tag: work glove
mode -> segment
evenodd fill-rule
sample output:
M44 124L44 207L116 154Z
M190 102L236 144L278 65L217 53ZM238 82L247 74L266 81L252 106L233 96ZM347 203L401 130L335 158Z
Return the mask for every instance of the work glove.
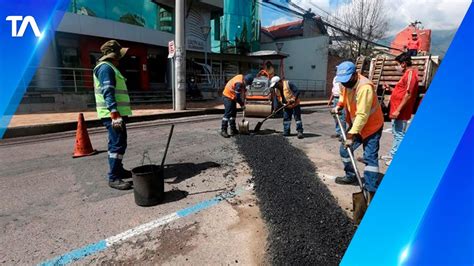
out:
M347 148L348 146L349 148L352 147L352 146L354 142L354 137L356 137L350 134L347 134L346 138L347 138L344 142L343 144L345 145L343 146Z
M119 131L123 130L123 124L124 126L123 120L119 113L117 112L111 112L112 126L113 129Z
M341 114L342 108L339 106L335 106L337 107L332 108L330 112L335 115L335 114L339 114L337 115Z

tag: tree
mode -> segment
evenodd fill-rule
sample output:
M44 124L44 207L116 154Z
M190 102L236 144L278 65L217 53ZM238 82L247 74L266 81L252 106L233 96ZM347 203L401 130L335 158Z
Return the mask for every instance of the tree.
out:
M333 44L335 49L340 56L347 57L354 59L360 55L373 56L374 52L374 45L362 40L376 41L384 38L388 27L388 14L385 5L384 0L354 0L342 6L337 10L336 14L329 19L331 24L352 34L346 34L334 29L330 28L331 35L335 36Z

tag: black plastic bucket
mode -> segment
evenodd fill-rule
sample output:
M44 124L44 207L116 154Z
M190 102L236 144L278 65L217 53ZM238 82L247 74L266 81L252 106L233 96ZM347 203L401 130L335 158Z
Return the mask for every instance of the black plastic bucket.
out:
M160 166L156 165L144 165L132 169L133 182L134 192L134 196L136 204L140 206L153 206L159 204L164 198L164 175L163 170Z

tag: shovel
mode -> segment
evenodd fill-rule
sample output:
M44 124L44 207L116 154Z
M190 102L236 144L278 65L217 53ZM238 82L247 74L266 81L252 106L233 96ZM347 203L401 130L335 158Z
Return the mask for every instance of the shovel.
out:
M277 109L268 116L261 121L257 123L257 124L254 129L254 132L256 132L260 131L261 127L265 121L272 117L281 110L285 108L287 105L288 104L284 104L284 105Z
M249 122L245 120L245 112L246 108L244 108L243 111L243 119L238 125L239 133L241 134L245 134L245 135L249 134Z
M353 204L353 219L356 224L359 224L363 217L368 206L369 202L369 198L368 191L364 190L361 176L358 170L351 147L345 147L348 153L355 172L358 183L361 190L360 192L354 193L352 194ZM343 129L339 114L335 114L336 119L338 124L341 129ZM347 139L346 134L344 130L341 130L341 133L344 143Z

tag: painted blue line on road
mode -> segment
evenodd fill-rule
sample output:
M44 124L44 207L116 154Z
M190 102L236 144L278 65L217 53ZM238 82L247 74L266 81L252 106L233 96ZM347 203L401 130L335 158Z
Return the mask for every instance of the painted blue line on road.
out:
M73 262L84 258L90 255L101 251L106 249L107 248L107 244L105 240L104 240L99 241L99 242L88 245L78 249L73 250L60 256L54 258L50 260L44 262L38 265L44 266L63 265L69 264Z
M176 214L181 218L192 214L211 207L218 204L220 202L225 199L234 197L242 192L242 190L238 190L236 191L227 193L199 203L190 207L177 211Z
M134 230L141 233L146 232L164 224L170 223L176 219L182 218L198 212L216 205L226 199L232 198L246 190L243 187L232 192L229 192L201 202L187 208L179 210L178 211L145 224L145 228L141 228L142 225L134 228L125 232L98 242L73 250L62 255L41 263L37 264L42 266L65 265L80 260L86 257L102 251L108 248L110 246L122 242L126 239L139 234L133 234ZM115 238L117 240L111 241L109 240ZM171 218L175 215L173 219Z

